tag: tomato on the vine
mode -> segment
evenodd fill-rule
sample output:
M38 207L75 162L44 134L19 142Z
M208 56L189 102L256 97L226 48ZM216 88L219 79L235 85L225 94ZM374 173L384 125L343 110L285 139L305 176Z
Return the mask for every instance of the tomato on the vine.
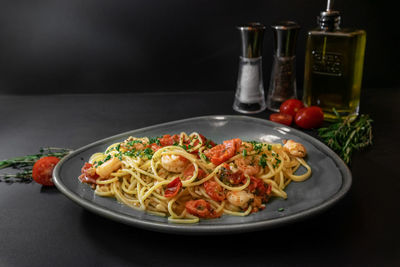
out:
M275 122L289 126L290 126L293 120L293 118L292 116L288 114L278 113L274 113L270 115L270 120L274 122Z
M44 157L37 160L33 166L32 173L32 178L38 183L47 186L54 186L54 184L52 180L52 173L55 166L60 160L60 159L56 157L51 156L49 157Z
M295 122L298 126L303 128L306 129L317 128L321 126L324 120L324 116L323 112L321 108L317 106L312 106L304 108L303 108L299 110L296 114L295 118Z
M280 113L287 114L292 116L295 117L296 113L302 108L304 108L304 106L303 102L297 99L288 99L281 104L280 109Z

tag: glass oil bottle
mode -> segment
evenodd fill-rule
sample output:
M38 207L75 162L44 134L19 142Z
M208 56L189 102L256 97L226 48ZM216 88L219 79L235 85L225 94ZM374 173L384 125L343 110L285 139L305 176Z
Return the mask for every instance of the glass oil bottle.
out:
M307 106L315 105L319 106L323 109L326 120L332 120L336 118L333 108L343 117L358 115L359 109L363 67L366 39L366 32L362 30L340 28L340 22L341 18L339 12L332 10L333 1L328 0L327 10L322 12L318 18L319 27L308 32L305 65L304 90L303 100Z

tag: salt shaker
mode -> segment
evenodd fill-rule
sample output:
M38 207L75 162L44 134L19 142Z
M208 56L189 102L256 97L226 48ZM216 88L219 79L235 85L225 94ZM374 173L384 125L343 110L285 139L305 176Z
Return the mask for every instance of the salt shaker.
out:
M267 99L267 108L272 111L279 112L280 105L286 100L292 98L297 98L296 85L296 58L295 54L297 37L300 27L296 22L290 21L284 21L272 26L272 28L274 35L274 51L272 71L271 76Z
M262 45L265 26L259 23L251 23L237 27L240 32L241 40L241 55L239 58L239 68L237 84L235 98L233 106L233 109L238 112L247 114L258 113L265 110L266 106L264 92L262 68Z

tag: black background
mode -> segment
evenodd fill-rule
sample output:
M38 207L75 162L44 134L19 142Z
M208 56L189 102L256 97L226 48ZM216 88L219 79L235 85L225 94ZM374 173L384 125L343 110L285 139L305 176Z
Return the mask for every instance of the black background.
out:
M22 94L53 93L141 92L180 91L213 91L234 90L236 81L240 40L236 25L257 20L267 26L281 20L295 20L303 27L298 39L297 54L298 87L302 89L305 42L307 30L316 26L316 17L326 4L326 0L270 0L266 1L156 0L143 1L131 0L35 0L5 0L0 2L0 93ZM391 1L335 0L335 8L341 11L343 27L355 27L367 30L367 45L364 69L363 88L399 87L400 83L397 77L399 56L398 28L396 24L395 9ZM272 32L268 26L264 40L264 82L267 88L272 62Z

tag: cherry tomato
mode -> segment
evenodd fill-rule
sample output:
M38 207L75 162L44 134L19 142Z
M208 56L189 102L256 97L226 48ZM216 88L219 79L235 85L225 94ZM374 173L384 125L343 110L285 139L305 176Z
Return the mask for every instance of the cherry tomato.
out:
M221 214L216 213L215 210L213 210L208 202L202 199L198 199L200 200L193 200L187 201L185 205L187 212L193 215L198 216L202 218L213 218L220 217Z
M224 162L230 158L235 155L236 152L239 148L241 144L241 140L239 139L231 139L233 140L228 140L223 142L223 144L218 145L210 149L205 151L204 153L211 161L214 165L218 165Z
M55 166L60 160L59 158L55 157L43 157L36 161L33 167L32 172L32 177L36 182L45 186L54 186L54 184L52 180L52 173Z
M323 112L321 108L316 106L311 106L309 107L303 108L298 111L295 117L295 122L298 126L303 128L306 129L317 128L321 126L324 120L324 116Z
M178 135L173 135L173 136L166 134L168 135L164 135L160 140L159 139L161 146L170 146L174 144L174 143L178 143L180 138Z
M164 193L164 196L168 198L171 198L175 196L179 191L182 186L182 183L179 177L177 177L168 184L166 189Z
M246 179L246 178L241 170L237 171L234 174L231 170L228 164L225 163L223 167L219 169L218 175L219 179L225 182L236 185L237 184L239 184L245 181Z
M182 177L183 181L184 180L190 179L193 175L195 168L193 164L190 164L184 171ZM202 179L202 178L206 177L206 172L203 170L199 168L198 169L198 173L197 177L198 179Z
M295 117L296 113L302 108L304 107L304 106L303 102L297 99L289 99L287 100L281 104L280 109L280 113L285 114L292 115L290 116Z
M250 177L251 181L249 187L248 187L250 192L260 196L264 196L267 192L267 189L264 184L263 180L254 177Z
M274 113L270 115L270 120L274 122L275 122L289 126L290 126L293 120L293 118L292 116L288 114L278 113Z
M79 177L79 180L80 178L81 182L91 184L96 184L96 181L99 176L96 172L95 168L94 167L91 163L85 163L81 170L81 174L82 173Z
M205 182L204 183L204 187L206 192L213 200L217 201L221 201L225 199L224 189L223 189L221 185L216 182L215 180L211 179Z

